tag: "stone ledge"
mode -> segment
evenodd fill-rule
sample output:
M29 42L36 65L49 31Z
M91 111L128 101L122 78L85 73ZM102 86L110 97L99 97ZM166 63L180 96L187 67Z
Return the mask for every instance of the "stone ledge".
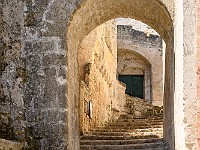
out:
M3 139L0 139L0 150L22 150L23 146L23 144L21 143L16 142Z

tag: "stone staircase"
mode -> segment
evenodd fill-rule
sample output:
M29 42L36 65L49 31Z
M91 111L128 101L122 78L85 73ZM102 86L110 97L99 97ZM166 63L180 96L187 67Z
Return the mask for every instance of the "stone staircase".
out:
M155 117L141 118L134 118L130 117L133 115L121 115L118 120L112 122L107 124L106 126L100 126L86 134L81 136L80 144L81 150L142 150L168 150L168 146L163 139L163 121L162 117L158 117L154 116Z

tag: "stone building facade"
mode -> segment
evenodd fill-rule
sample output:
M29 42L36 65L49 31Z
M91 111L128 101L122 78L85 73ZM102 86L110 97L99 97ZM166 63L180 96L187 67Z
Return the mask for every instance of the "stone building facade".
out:
M78 62L79 60L80 88L80 127L81 133L86 133L90 128L90 130L97 126L103 125L107 122L112 119L112 104L115 103L116 97L116 91L115 87L116 77L117 63L116 59L117 55L117 31L115 21L110 21L101 25L91 32L82 42L80 46L79 53L79 57Z
M79 47L84 38L95 28L109 20L121 17L128 18L134 18L148 24L158 32L166 43L164 102L164 138L170 144L170 149L183 150L194 150L199 149L199 134L197 133L199 118L199 107L198 76L197 65L198 67L198 47L199 43L198 39L199 13L199 2L191 0L176 1L170 0L154 0L150 1L142 0L127 0L126 3L122 0L45 0L41 1L35 0L1 0L0 3L0 42L1 56L0 88L1 132L2 138L9 140L15 140L22 143L26 143L26 146L33 149L60 149L79 150L79 94L78 53Z
M164 83L163 85L164 64L165 44L163 43L161 38L157 35L150 34L150 35L146 34L145 31L140 31L132 29L132 26L124 26L118 25L118 31L117 35L118 39L117 45L118 51L118 74L123 75L144 75L144 96L146 100L155 105L162 106L163 106L163 95Z

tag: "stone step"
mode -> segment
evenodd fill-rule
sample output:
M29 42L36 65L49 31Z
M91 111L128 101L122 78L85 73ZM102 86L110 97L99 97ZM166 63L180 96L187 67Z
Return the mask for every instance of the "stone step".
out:
M148 125L146 126L153 125L163 125L163 122L145 122L143 123L139 122L112 122L114 123L110 123L106 125L117 125L121 126L124 125L129 126L133 126L136 125L134 126L144 125Z
M108 124L124 124L122 123L127 124L163 124L163 121L143 121L145 122L141 121L115 121L117 122L112 122Z
M116 122L143 122L141 123L146 122L163 122L163 119L120 119L113 121Z
M155 120L161 120L162 122L163 118L164 117L157 117L143 118L135 118L128 116L127 117L126 115L122 117L121 115L118 119L119 120L147 120L145 121L152 120L152 121Z
M167 145L164 141L162 137L163 135L163 119L158 117L153 118L139 119L134 119L129 116L124 115L121 118L116 121L109 123L105 126L100 126L93 130L92 130L83 136L80 137L81 150L168 150L168 146Z
M134 118L134 115L128 113L126 114L119 115L121 116L118 118L126 118L124 119L130 118ZM158 116L155 115L153 116L147 116L144 118L140 118L142 119L146 119L151 118L149 119L154 118L163 118L163 116L161 115L156 115ZM136 119L138 119L137 117Z
M141 150L167 150L167 145L163 142L158 142L156 143L151 143L139 144L135 144L119 145L81 145L81 150L137 150L137 149L139 150L143 149Z
M163 121L163 118L118 118L120 119L116 120L117 121L121 120L124 121Z
M132 132L130 133L135 132L153 132L162 131L163 133L163 128L152 128L138 129L131 129L133 130L129 129L112 129L108 128L110 129L102 128L98 128L100 129L95 129L89 132L90 133L94 131L95 132Z
M151 122L163 121L163 118L157 119L153 118L155 119L151 119L143 118L145 119L138 118L134 119L130 118L125 119L121 118L118 119L114 121L135 121L142 122L146 122L153 121Z
M101 128L106 129L141 129L156 128L163 128L163 125L150 125L152 126L148 125L139 125L135 126L137 125L131 126L121 125L117 126L119 125L110 125L108 126L107 126L103 127L105 126L100 126L95 129L103 129Z
M108 125L110 126L106 126L103 128L110 129L110 128L117 129L115 128L122 129L140 129L155 128L163 128L163 125ZM103 127L98 127L101 128Z
M151 132L100 132L94 131L89 134L94 135L101 135L116 136L130 136L128 135L132 136L145 135L159 135L160 136L164 133L162 131L158 131L154 132L150 131Z
M129 135L125 136L117 136L101 135L95 135L87 134L89 135L80 136L80 139L83 140L127 140L136 139L140 139L155 138L161 138L157 135L138 135L136 136L132 135L134 136Z
M161 142L165 141L161 138L153 138L151 139L140 139L124 140L82 140L80 141L80 145L122 145L133 144L137 144L152 143Z

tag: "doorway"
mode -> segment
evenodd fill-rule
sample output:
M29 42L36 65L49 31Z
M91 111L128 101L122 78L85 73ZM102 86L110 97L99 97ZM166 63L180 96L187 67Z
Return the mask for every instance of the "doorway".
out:
M126 89L125 93L128 95L136 97L143 99L144 99L144 75L119 75L119 80L124 83L126 84Z

